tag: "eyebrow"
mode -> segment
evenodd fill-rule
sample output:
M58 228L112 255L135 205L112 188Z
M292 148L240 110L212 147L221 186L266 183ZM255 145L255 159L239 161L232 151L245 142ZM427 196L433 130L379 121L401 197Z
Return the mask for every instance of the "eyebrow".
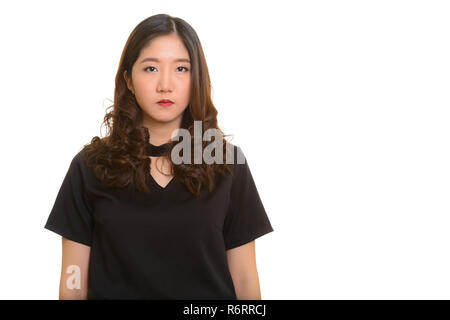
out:
M160 62L160 60L156 58L150 57L148 57L143 59L139 62L142 63L149 61ZM180 58L178 59L174 59L175 62L185 62L190 63L190 60L185 58Z

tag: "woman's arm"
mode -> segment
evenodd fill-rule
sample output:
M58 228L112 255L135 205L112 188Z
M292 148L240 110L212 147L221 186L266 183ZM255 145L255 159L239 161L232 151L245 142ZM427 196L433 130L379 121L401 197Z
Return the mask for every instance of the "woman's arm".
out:
M88 277L90 253L91 247L62 237L62 265L60 281L59 296L59 300L83 300L87 299L88 287Z
M229 269L230 271L238 300L261 300L260 286L256 263L255 245L255 241L251 241L251 242L235 248L227 250L227 257Z

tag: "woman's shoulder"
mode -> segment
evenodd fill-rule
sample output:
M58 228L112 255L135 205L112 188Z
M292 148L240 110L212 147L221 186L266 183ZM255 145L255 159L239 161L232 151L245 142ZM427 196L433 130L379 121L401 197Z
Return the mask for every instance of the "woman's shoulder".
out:
M242 182L245 177L243 177L246 171L247 163L246 158L242 149L241 146L234 144L230 142L227 142L226 151L227 154L225 160L227 164L231 169L232 174L231 177L233 184L238 184Z
M89 181L89 175L90 177L89 169L85 162L84 157L85 159L85 153L84 148L81 149L75 152L70 161L68 170L71 177L76 177L81 181L85 183Z
M93 185L98 186L99 182L94 173L93 167L89 163L87 157L86 144L79 149L75 153L72 158L70 165L70 170L75 172L83 178L83 180L88 186Z
M226 159L226 164L231 164L234 168L234 165L239 164L244 164L245 162L245 156L243 152L241 147L228 141L226 143L226 154L227 152Z
M89 161L88 160L88 156L87 154L89 150L90 159L91 157L92 159L92 154L99 154L105 150L105 149L101 147L104 147L108 139L108 135L107 137L100 138L96 136L92 138L91 142L83 145L76 153L73 158L73 160L76 164L80 165L83 169L87 169ZM96 151L94 152L91 151Z
M72 161L74 164L79 166L80 168L85 169L87 168L86 153L86 146L84 146L80 149L77 150L72 159Z

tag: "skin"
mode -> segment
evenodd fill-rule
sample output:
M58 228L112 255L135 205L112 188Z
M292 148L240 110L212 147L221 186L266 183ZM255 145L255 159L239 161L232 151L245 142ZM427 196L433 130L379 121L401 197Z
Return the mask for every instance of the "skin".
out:
M189 54L183 43L176 34L170 34L153 39L150 44L142 49L138 58L132 68L131 78L124 72L124 78L130 91L134 93L137 101L143 112L143 125L149 129L150 141L153 145L160 145L170 141L172 132L180 127L183 113L189 104L191 84L191 66L189 62L175 62L176 58L189 59ZM62 266L60 286L60 299L87 299L88 271L90 253L90 247L62 237ZM237 298L257 300L261 299L255 252L255 240L239 247L227 250L227 259ZM172 178L170 163L161 157L151 157L151 173L156 182L164 188ZM76 265L80 267L81 279L81 289L68 289L66 284L67 278L71 275L66 273L67 267L71 265ZM170 99L175 103L169 107L162 107L156 103L162 99ZM157 58L159 62L154 61L140 62L147 57Z
M88 291L88 271L91 247L62 237L62 263L59 292L59 300L83 300L87 299ZM69 266L74 265L79 266L81 281L80 289L74 288L67 288L67 281L71 274L67 272Z
M261 300L260 285L256 262L255 242L254 240L243 245L226 251L227 259L229 268L233 281L237 298L239 300Z

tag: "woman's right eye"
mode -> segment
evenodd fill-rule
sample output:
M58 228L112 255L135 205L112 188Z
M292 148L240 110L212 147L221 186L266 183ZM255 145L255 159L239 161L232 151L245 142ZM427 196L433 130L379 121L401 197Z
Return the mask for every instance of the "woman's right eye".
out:
M151 66L149 67L147 67L143 70L146 71L148 70L146 69L152 68L156 68Z

